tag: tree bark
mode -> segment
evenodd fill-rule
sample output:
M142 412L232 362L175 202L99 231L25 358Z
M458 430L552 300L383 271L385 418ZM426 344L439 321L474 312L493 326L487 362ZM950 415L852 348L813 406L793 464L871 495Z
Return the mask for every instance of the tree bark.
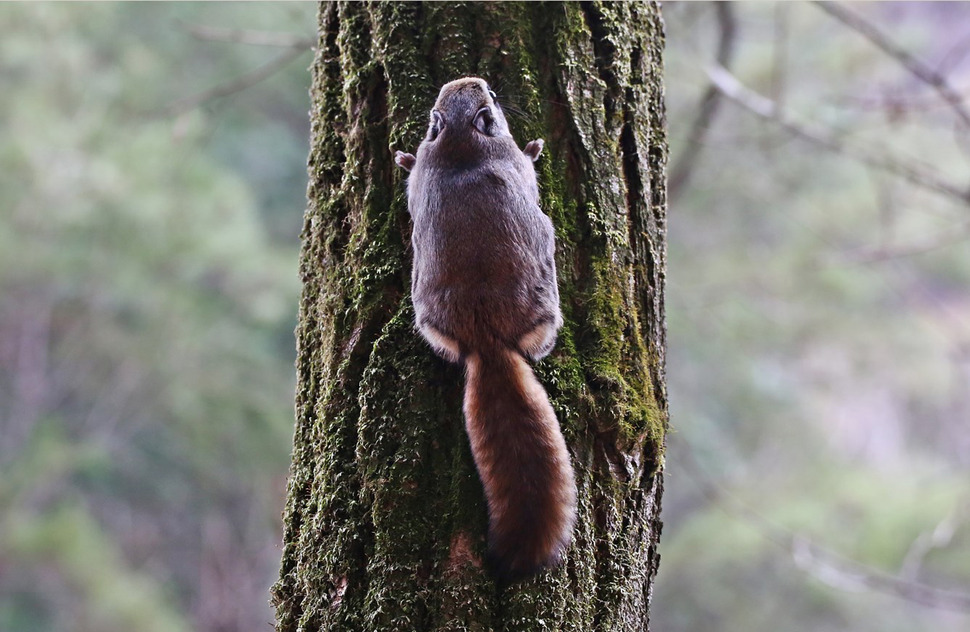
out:
M308 199L301 259L303 291L298 329L296 428L284 525L285 541L280 578L273 591L278 630L444 631L449 630L646 630L652 582L657 569L662 456L667 414L664 368L665 185L666 145L662 81L663 30L658 5L638 3L336 3L320 5L318 46L313 71ZM414 329L410 296L410 227L403 172L394 166L392 149L416 150L440 85L467 74L486 78L509 110L522 109L524 117L508 117L518 143L544 137L547 149L537 164L543 209L555 222L560 292L565 322L554 353L536 365L536 374L548 391L572 456L579 494L575 539L563 564L530 580L504 587L496 584L483 564L487 518L484 498L463 427L461 368L436 358Z

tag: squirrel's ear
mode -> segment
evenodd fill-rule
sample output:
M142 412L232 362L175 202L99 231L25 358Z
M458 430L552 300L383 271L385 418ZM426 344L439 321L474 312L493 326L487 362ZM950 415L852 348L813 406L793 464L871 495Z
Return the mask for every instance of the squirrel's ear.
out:
M394 158L396 164L410 173L416 161L415 157L413 154L397 151Z
M537 160L541 153L544 146L544 141L541 139L537 139L528 143L523 150L523 153L530 158L533 162Z

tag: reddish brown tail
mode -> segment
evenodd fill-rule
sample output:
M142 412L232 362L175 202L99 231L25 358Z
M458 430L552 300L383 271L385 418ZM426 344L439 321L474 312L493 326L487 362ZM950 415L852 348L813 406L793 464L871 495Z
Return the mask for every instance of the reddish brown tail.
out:
M524 577L558 563L570 539L575 518L576 488L568 452L547 394L522 356L505 348L474 352L465 358L467 372L464 402L466 427L477 468L484 487L489 509L489 554L499 574L509 579Z

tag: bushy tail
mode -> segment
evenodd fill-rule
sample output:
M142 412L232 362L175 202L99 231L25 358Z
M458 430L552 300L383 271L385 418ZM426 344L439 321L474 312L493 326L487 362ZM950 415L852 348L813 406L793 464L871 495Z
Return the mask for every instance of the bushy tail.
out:
M489 554L500 575L508 579L524 577L557 563L570 540L575 517L576 487L567 449L546 392L523 357L516 352L499 348L478 351L467 356L464 404L466 427L477 468L484 487L489 509Z

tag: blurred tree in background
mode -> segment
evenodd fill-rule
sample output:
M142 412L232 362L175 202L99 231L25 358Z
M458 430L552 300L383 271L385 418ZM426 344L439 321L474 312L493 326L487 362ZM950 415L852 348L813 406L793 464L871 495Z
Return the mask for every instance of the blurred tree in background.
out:
M190 98L279 56L280 48L206 40L190 33L193 24L313 33L312 5L106 5L10 4L0 7L0 333L0 629L5 632L51 630L253 630L272 621L267 595L278 565L283 482L292 430L293 341L297 295L296 240L303 208L309 45L297 60L246 93L197 103Z
M661 554L654 613L657 629L672 632L779 630L956 631L970 629L970 352L970 200L917 184L898 173L915 168L970 192L970 129L955 109L895 58L816 4L665 4L668 35L667 79L672 175L689 149L696 149L685 186L671 186L668 308L671 421ZM895 45L944 75L966 100L970 83L970 4L878 3L846 7L886 34ZM745 105L722 94L711 118L696 126L698 108L714 77L725 88L744 86ZM829 147L799 135L808 130L835 140ZM886 164L877 169L851 157L862 153ZM749 107L768 103L773 120L757 115ZM728 73L709 72L717 60Z
M314 33L316 4L145 4L0 4L0 631L260 630L272 620L267 591L278 573L281 507L292 431L293 336L298 296L297 256L306 182L308 53L289 49ZM790 115L790 120L881 159L916 167L965 191L970 187L970 140L956 109L893 57L815 4L668 3L666 64L672 174L693 144L699 147L669 207L668 376L673 433L668 450L661 565L651 609L660 632L970 630L970 461L970 209L966 202L812 143L721 95L698 135L697 107L712 81L705 69L718 58L735 80ZM970 80L970 4L888 3L849 6L966 96ZM728 23L732 45L718 47Z

